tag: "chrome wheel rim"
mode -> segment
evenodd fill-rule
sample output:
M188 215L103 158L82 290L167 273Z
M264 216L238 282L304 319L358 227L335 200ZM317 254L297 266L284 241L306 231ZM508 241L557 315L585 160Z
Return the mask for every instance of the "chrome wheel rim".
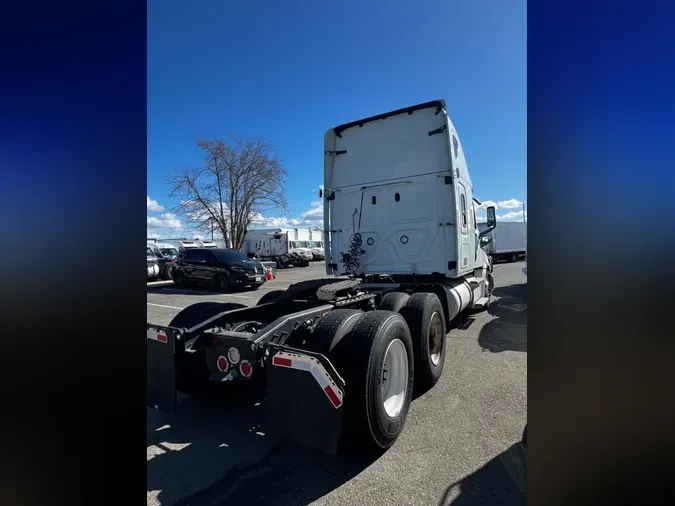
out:
M429 348L430 359L433 365L437 366L440 362L442 354L443 338L443 327L441 317L438 312L434 312L431 316L428 342Z
M385 354L380 373L381 381L380 387L382 403L384 411L391 419L399 415L405 404L407 394L408 378L408 355L404 343L399 339L394 339L388 346Z

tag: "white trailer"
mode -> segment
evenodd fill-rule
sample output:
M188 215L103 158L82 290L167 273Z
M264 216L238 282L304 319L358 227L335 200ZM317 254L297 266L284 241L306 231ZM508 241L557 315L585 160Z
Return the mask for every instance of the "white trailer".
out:
M292 265L301 266L307 266L314 257L309 247L310 229L288 229L279 228L275 229L260 229L248 231L245 240L246 256L258 258L262 261L272 261L277 263L277 268L285 268Z
M485 247L486 252L496 261L503 260L514 262L526 254L527 238L527 225L523 222L500 222L499 227L493 230L485 232L487 236L492 237L492 242ZM478 227L481 232L487 230L487 224L479 222Z

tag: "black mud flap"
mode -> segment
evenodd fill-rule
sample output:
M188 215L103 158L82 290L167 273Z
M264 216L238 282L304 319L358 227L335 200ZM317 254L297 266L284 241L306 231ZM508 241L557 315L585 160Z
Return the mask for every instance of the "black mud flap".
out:
M168 413L175 414L177 401L175 362L174 357L176 341L182 333L178 329L147 324L147 331L146 366L147 370L146 405Z
M282 434L303 444L333 455L337 453L342 423L342 416L344 400L344 381L338 374L328 359L323 355L278 345L269 346L269 354L266 365L268 377L265 404L265 411L268 423L276 427Z

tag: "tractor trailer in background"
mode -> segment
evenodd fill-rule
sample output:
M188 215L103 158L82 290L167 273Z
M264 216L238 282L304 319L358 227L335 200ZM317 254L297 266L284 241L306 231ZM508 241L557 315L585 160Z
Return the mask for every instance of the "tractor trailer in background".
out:
M329 129L324 136L324 189L319 193L324 203L324 237L326 278L298 282L287 289L267 292L252 308L236 303L200 302L184 309L166 326L147 324L147 405L167 411L177 410L177 390L189 394L215 390L225 394L228 390L256 384L265 389L263 406L270 426L294 440L332 454L350 448L355 441L381 452L392 446L402 432L414 391L418 395L433 387L442 376L447 349L447 325L465 311L486 309L493 290L492 264L483 248L493 240L485 234L496 227L495 207L487 207L488 229L478 231L473 198L473 186L457 131L447 115L445 101L439 100L359 120Z
M290 229L279 228L271 229L248 230L245 239L245 254L250 258L255 258L261 261L270 261L276 263L278 269L294 266L307 267L314 256L309 246L309 242L312 232L308 229Z
M479 223L478 228L481 232L487 231L486 236L492 237L492 241L485 247L486 252L492 257L494 261L503 260L511 262L515 262L526 254L527 239L527 224L524 222L500 222L499 228L487 232L488 223Z

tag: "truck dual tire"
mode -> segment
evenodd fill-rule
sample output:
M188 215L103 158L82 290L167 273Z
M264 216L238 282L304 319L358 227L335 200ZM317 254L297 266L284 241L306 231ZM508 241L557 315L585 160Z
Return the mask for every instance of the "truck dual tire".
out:
M412 341L409 329L402 316L394 312L378 310L363 313L356 310L334 310L321 321L313 333L310 346L316 351L325 354L345 381L345 400L341 447L346 448L360 441L372 449L381 450L391 447L402 432L412 398L414 378L414 367Z
M183 342L177 341L175 354L176 376L176 387L178 391L191 395L209 394L223 389L223 383L214 383L209 380L210 373L206 361L206 353L205 349L198 350L192 353L186 353ZM190 328L222 312L247 307L243 304L233 303L200 302L189 306L178 313L168 326L180 328Z
M420 395L433 387L441 377L443 370L446 351L446 320L442 303L435 293L414 293L408 300L405 306L399 311L405 320L410 330L414 349L415 367L415 384L416 394Z
M312 333L310 340L307 346L308 351L311 351L325 355L330 359L330 354L335 347L353 328L356 323L365 313L359 310L351 309L338 309L330 311L327 316L320 321L316 328Z
M378 308L382 310L387 310L395 312L399 312L401 308L405 306L410 298L410 295L404 292L392 292L385 294Z

